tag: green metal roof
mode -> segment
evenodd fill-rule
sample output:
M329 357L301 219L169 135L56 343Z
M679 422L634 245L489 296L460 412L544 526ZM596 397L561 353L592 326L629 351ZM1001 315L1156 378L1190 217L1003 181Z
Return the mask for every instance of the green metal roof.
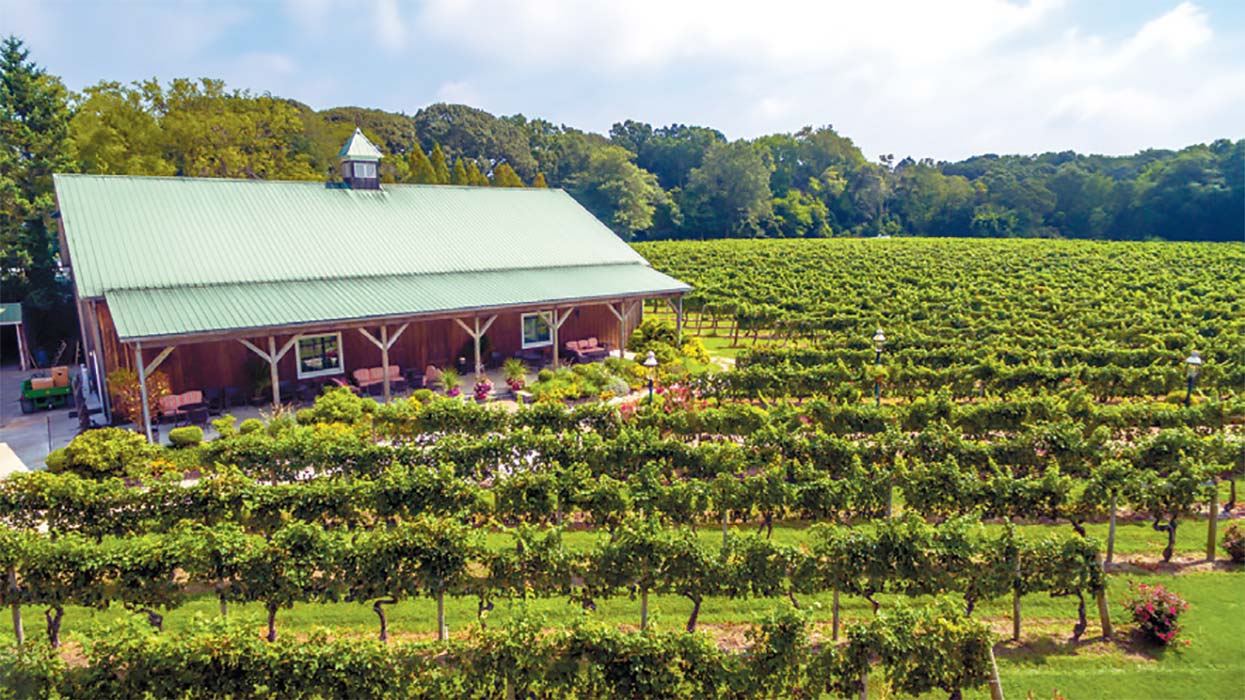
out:
M461 309L686 291L690 287L652 270L636 252L562 190L388 184L379 190L356 190L317 182L71 175L55 175L54 182L75 285L80 298L106 298L123 339Z
M574 267L332 279L110 291L105 295L120 337L125 340L247 329L324 324L338 321L406 316L447 311L469 311L506 306L525 306L575 300L606 300L645 294L659 294L688 291L689 286L647 266L633 263Z
M366 137L358 127L338 153L339 158L350 160L380 160L383 156L382 152L373 144Z
M13 325L22 323L22 308L20 302L0 303L0 326Z

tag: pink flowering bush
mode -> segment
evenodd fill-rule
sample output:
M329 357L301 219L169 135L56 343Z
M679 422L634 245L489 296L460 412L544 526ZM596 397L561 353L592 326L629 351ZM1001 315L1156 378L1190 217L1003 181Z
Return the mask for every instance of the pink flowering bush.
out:
M1166 646L1173 642L1179 631L1178 617L1188 608L1188 603L1176 593L1165 588L1161 585L1138 584L1130 582L1131 596L1123 603L1146 638L1160 645Z

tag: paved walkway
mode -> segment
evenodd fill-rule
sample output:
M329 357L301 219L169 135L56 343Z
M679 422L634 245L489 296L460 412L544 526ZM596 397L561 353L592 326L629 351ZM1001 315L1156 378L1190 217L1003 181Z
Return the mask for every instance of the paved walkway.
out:
M79 425L76 417L72 417L72 400L69 407L54 410L40 411L27 415L22 414L20 408L21 386L25 379L36 375L49 376L48 370L32 370L23 372L17 364L10 364L0 367L0 443L4 443L14 456L0 455L0 474L6 468L12 469L18 464L31 469L41 469L44 465L44 460L49 450L65 446L77 433ZM89 407L97 408L99 404L98 398L88 392L86 396ZM71 367L71 375L76 377L79 368Z

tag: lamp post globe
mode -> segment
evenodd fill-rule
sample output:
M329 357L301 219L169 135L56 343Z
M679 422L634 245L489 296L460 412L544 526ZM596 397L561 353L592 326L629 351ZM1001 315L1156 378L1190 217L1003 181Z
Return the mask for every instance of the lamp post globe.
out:
M649 397L648 401L650 405L654 402L654 386L655 370L658 364L654 351L649 350L647 354L646 358L642 364L648 369L649 377L648 381Z
M1191 395L1195 385L1203 361L1198 351L1192 350L1189 356L1185 361L1187 368L1187 389L1185 401L1185 406L1189 407L1191 403Z

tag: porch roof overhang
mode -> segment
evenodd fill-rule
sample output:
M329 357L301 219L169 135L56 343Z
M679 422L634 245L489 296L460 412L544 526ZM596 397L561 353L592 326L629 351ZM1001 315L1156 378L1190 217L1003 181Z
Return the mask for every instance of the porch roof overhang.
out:
M497 310L560 306L576 303L602 303L626 298L676 296L690 291L691 287L644 264L609 264L453 273L396 275L114 290L104 293L120 341L193 342L212 338L292 332L386 320L443 317Z

